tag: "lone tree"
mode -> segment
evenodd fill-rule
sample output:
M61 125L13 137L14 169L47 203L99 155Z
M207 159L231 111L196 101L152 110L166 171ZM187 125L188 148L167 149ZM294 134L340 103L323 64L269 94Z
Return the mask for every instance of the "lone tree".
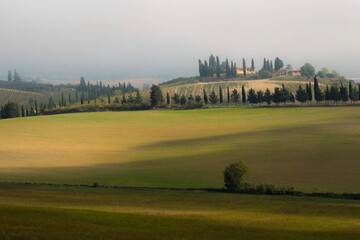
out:
M161 105L164 101L161 89L160 87L156 85L152 85L150 92L150 103L152 107L155 107Z
M247 174L248 173L248 169L246 165L242 162L240 161L241 162L233 163L229 164L225 169L223 173L224 175L224 179L225 187L229 190L234 191L240 191L243 185L243 176Z

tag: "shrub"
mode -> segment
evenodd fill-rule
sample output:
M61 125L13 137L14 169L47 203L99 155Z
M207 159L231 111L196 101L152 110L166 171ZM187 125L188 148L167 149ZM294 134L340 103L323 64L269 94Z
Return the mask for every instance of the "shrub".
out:
M224 171L224 177L225 187L230 190L233 191L239 191L242 189L243 185L243 176L248 173L248 169L246 165L242 162L238 162L236 163L232 163L227 166Z
M2 119L11 118L19 117L20 115L19 111L18 106L16 103L12 102L9 102L2 108L1 113L1 117Z

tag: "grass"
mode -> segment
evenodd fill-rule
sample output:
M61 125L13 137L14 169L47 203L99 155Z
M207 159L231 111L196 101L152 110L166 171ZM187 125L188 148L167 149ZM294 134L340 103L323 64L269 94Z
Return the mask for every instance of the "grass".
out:
M263 196L211 193L201 192L114 190L54 187L33 187L29 188L25 186L0 184L0 238L5 240L10 239L50 239L89 239L268 239L285 240L298 239L315 239L319 240L344 239L358 239L360 235L360 201L351 201L330 199L282 196Z
M0 181L34 182L88 184L95 182L106 185L164 187L223 187L222 171L228 163L243 160L251 170L246 180L254 182L274 183L280 185L295 185L301 191L313 191L316 187L318 191L351 192L360 192L359 178L360 166L359 158L360 152L360 112L358 107L338 107L334 108L277 108L263 109L241 108L229 108L181 111L168 110L163 111L82 113L1 120L0 126L1 138Z

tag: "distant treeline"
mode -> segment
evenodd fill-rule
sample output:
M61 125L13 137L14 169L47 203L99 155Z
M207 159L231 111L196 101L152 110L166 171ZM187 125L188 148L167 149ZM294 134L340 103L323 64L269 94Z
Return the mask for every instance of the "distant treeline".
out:
M149 108L149 104L143 103L139 90L131 85L130 83L119 83L115 86L110 87L110 85L104 86L101 81L96 84L90 84L88 81L86 85L85 79L81 77L79 85L71 85L75 90L73 94L69 92L66 96L62 91L61 98L58 102L55 102L53 96L50 97L47 103L38 103L37 99L31 101L31 105L29 108L22 106L19 107L17 103L9 102L1 107L0 117L3 119L8 118L33 116L45 114L51 114L73 112L96 111L117 110L117 111L126 110L145 110ZM29 83L13 80L15 81L8 81L12 84L25 85L30 84L44 86L43 84L33 83ZM122 100L117 96L121 94L122 96ZM132 96L134 92L136 92L136 96ZM125 97L126 93L129 97ZM113 101L111 101L111 97L113 97ZM82 106L86 104L86 107Z
M208 81L205 79L209 78L228 79L240 77L247 80L256 79L262 79L271 78L274 74L278 75L280 74L279 70L284 68L284 64L283 60L278 57L276 57L274 61L269 59L264 58L262 68L258 71L256 71L254 59L252 57L250 67L248 67L245 58L242 59L242 68L241 66L237 72L237 66L236 62L232 60L230 62L226 57L225 61L220 61L220 57L211 55L208 60L198 60L199 74L203 81ZM317 75L321 78L344 78L340 74L335 71L334 70L330 72L329 68L324 67L316 74L316 70L314 66L309 63L305 63L300 69L301 76L309 79L310 78ZM287 64L285 67L288 70L294 69L291 64Z

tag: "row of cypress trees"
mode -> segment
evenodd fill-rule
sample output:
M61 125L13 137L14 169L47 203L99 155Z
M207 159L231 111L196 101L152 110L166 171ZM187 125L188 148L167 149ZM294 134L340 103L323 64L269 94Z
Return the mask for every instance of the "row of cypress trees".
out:
M222 63L217 55L216 58L212 55L209 57L209 61L204 60L204 64L199 58L198 62L199 66L199 71L200 77L214 77L215 74L217 78L220 78L222 73L225 73L226 78L233 78L237 77L237 67L235 62L234 61L230 61L227 59L224 61ZM247 73L246 70L246 63L245 59L242 60L243 68L243 74L245 77ZM255 69L255 63L253 58L251 61L251 68L253 72Z
M314 77L314 100L318 103L325 102L329 103L329 101L334 101L335 104L340 101L347 102L349 101L354 102L358 101L360 98L360 86L353 85L351 81L348 83L348 88L342 84L339 87L335 85L331 85L330 88L327 84L325 90L320 89L318 81L316 77ZM311 83L305 85L306 86L304 90L300 84L296 94L296 100L302 103L309 102L313 100L312 88Z
M204 88L202 97L200 96L194 96L190 95L188 99L183 95L181 96L176 93L171 98L168 92L166 98L166 102L168 105L172 103L183 105L188 100L195 100L197 103L202 101L206 104L240 103L247 104L247 103L254 104L260 104L264 102L268 104L275 103L294 103L296 99L299 103L312 102L314 95L314 100L319 103L323 101L328 101L332 100L336 103L340 100L344 102L350 101L354 102L360 100L360 86L358 87L349 82L349 89L342 85L340 87L333 85L329 88L327 85L325 91L323 91L319 88L319 84L315 76L314 81L314 88L311 83L306 83L305 90L300 84L295 96L283 83L281 88L276 86L273 93L267 88L264 92L260 90L256 91L251 88L247 94L243 85L240 92L236 89L230 90L228 86L225 95L221 85L219 88L218 92L213 91L208 95Z

